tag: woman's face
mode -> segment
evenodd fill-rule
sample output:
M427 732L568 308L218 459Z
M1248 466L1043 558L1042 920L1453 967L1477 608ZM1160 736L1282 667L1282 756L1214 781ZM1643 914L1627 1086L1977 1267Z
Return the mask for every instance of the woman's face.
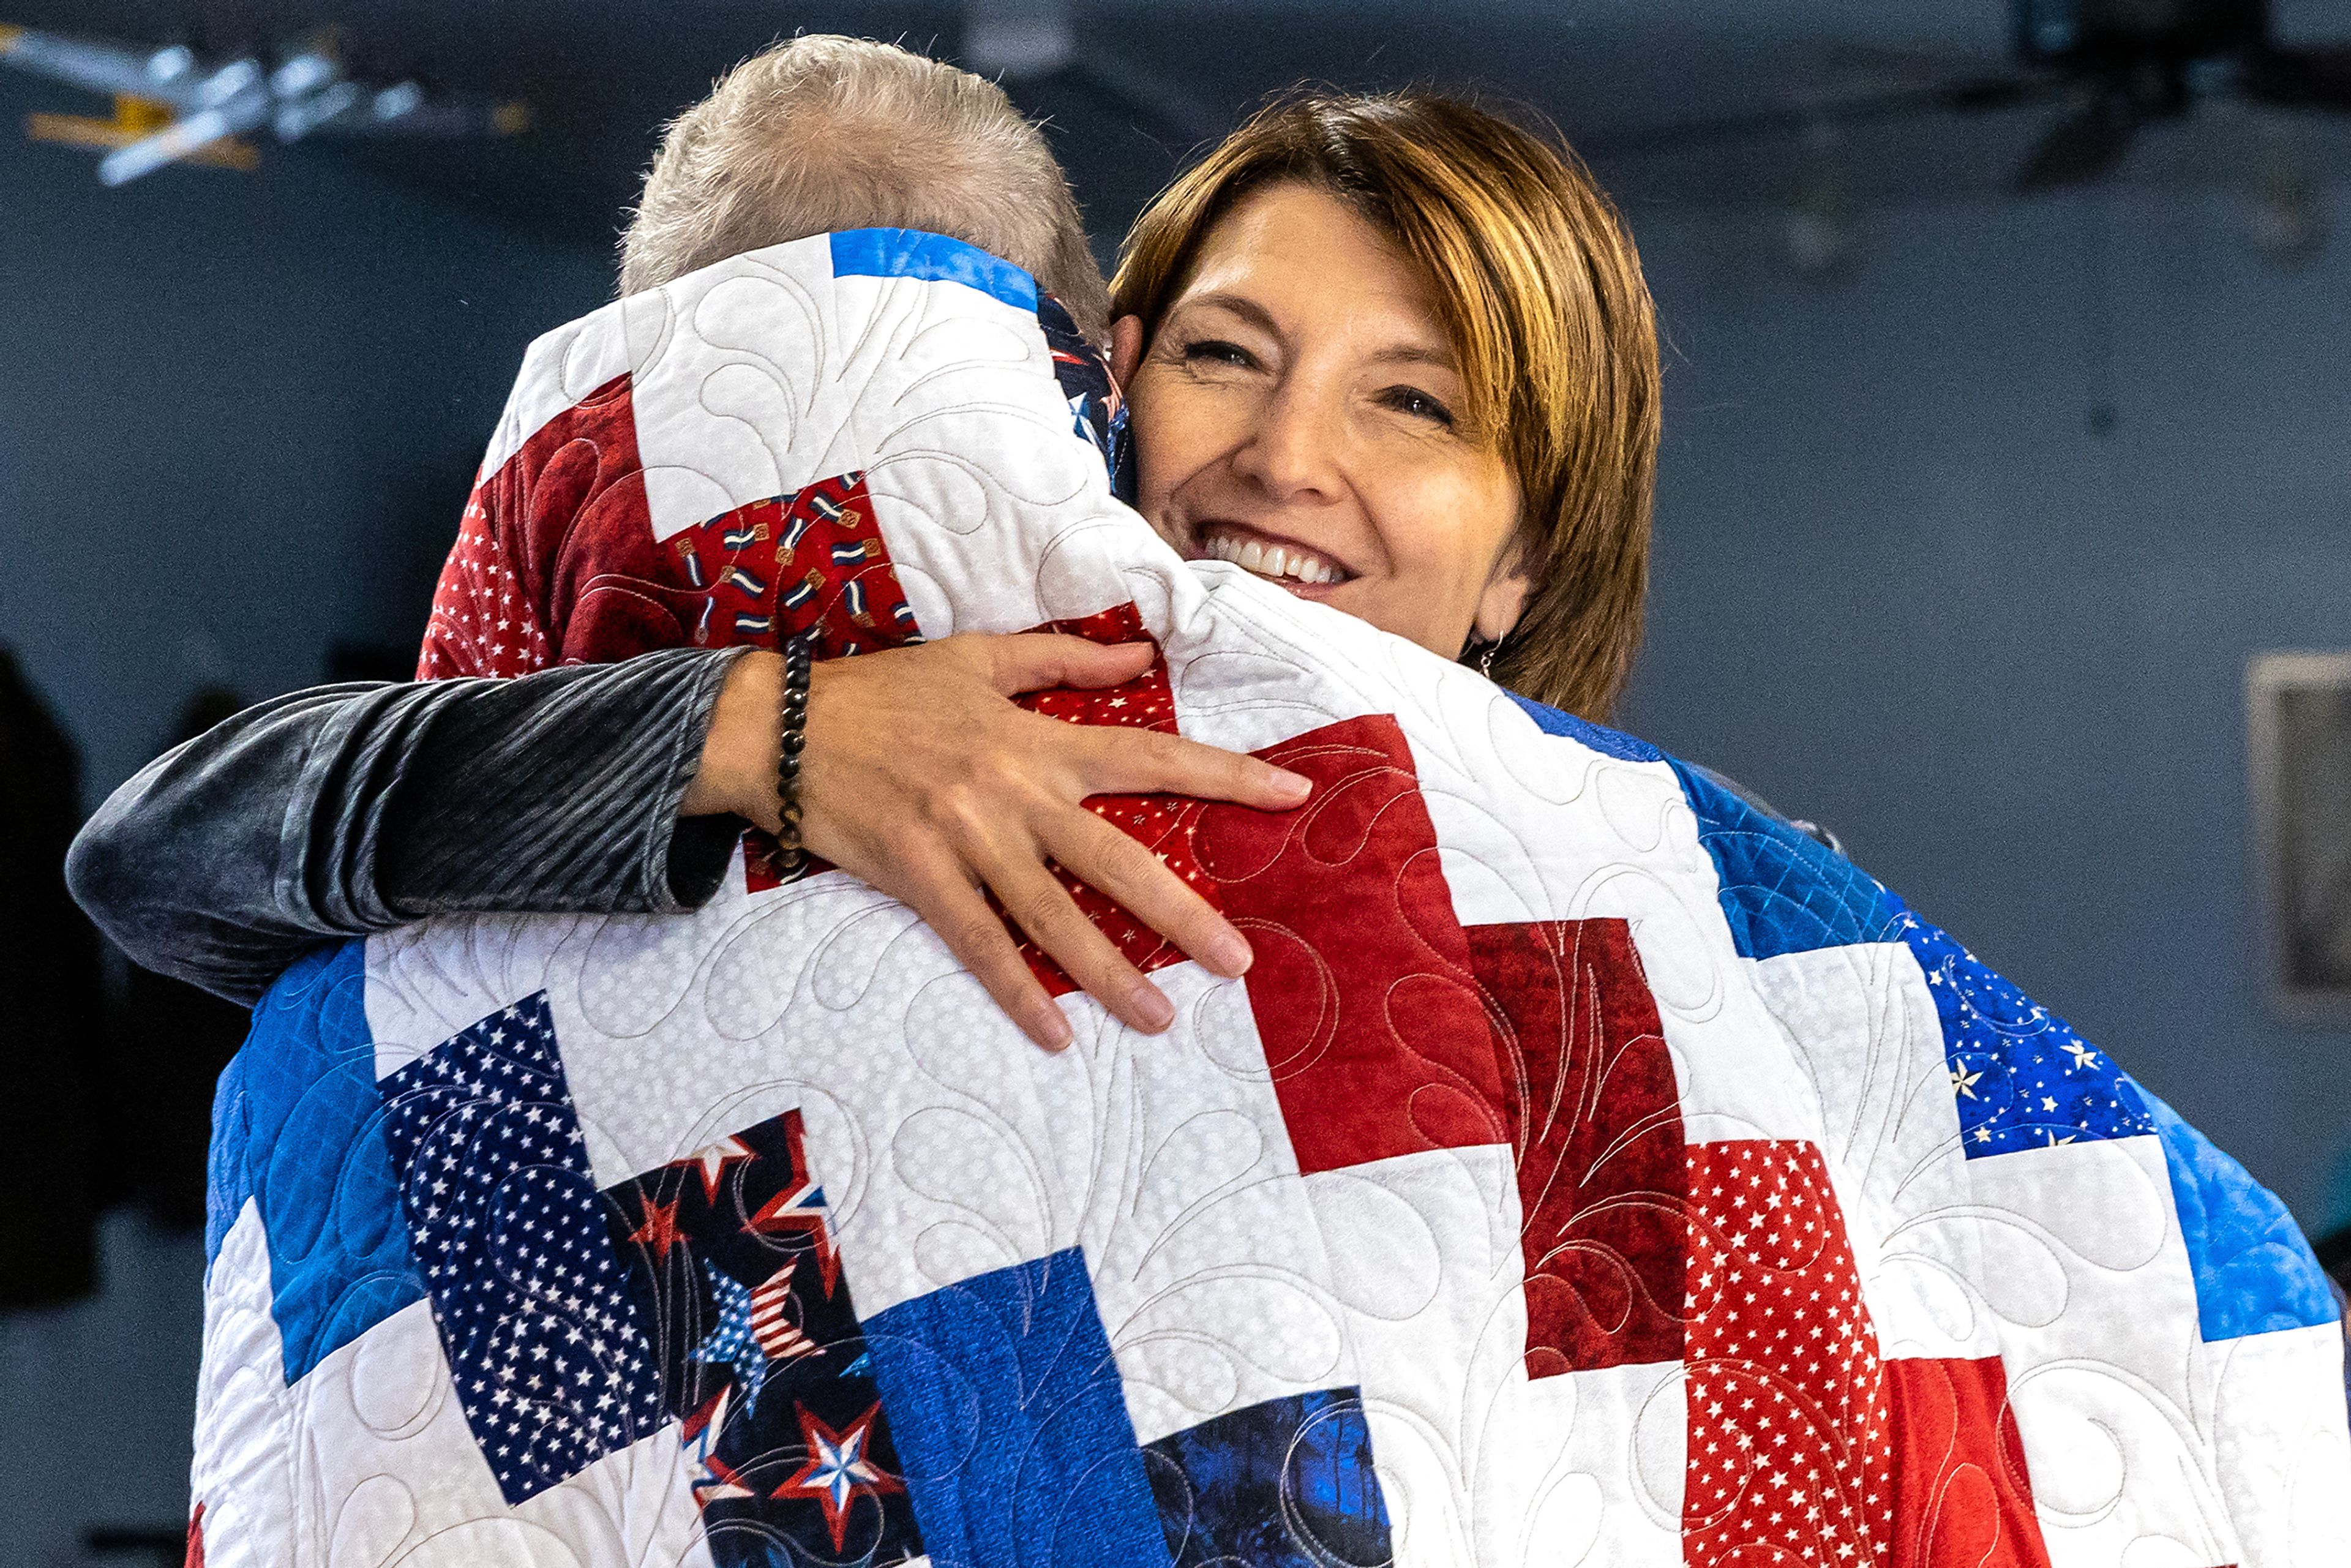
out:
M1520 509L1516 478L1501 455L1464 436L1465 386L1425 280L1393 244L1339 199L1306 185L1285 183L1248 197L1212 229L1147 350L1134 317L1113 326L1113 364L1130 404L1140 510L1186 559L1222 559L1453 658L1471 635L1497 639L1515 622L1527 591L1512 546Z

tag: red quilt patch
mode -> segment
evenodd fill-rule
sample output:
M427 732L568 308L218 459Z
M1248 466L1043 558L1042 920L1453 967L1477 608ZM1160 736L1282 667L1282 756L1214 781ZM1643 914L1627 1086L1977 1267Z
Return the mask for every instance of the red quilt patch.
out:
M1510 1143L1491 1027L1437 855L1436 839L1405 737L1392 716L1374 716L1327 726L1257 753L1314 781L1308 805L1279 815L1214 803L1204 808L1195 838L1199 864L1225 913L1251 940L1257 956L1245 983L1301 1172L1330 1170L1429 1149Z
M851 473L813 484L792 495L761 499L673 536L664 547L675 576L703 597L690 641L696 646L756 645L779 647L787 637L811 636L816 658L830 659L922 640L882 538L862 473Z
M534 433L505 464L478 481L437 585L417 678L518 675L561 662L586 662L624 654L573 653L570 640L573 603L582 582L627 560L647 560L651 550L650 517L636 442L630 380L625 375L608 381Z
M2022 1438L2007 1395L2003 1364L1997 1356L1978 1360L1894 1359L1885 1364L1894 1447L1893 1540L1891 1560L1894 1568L2046 1568L2050 1561L2032 1502Z
M746 644L778 649L788 638L808 636L820 661L923 640L882 538L862 472L820 480L794 494L757 501L673 536L663 548L663 569L694 596L684 637L696 647ZM784 882L781 848L770 834L753 829L744 836L746 890L757 894ZM811 860L811 870L828 869L824 862Z
M1473 967L1493 1013L1501 1084L1518 1170L1528 1314L1527 1369L1531 1378L1610 1365L1677 1361L1682 1355L1687 1186L1678 1091L1659 1019L1625 923L1618 918L1470 926L1467 934Z

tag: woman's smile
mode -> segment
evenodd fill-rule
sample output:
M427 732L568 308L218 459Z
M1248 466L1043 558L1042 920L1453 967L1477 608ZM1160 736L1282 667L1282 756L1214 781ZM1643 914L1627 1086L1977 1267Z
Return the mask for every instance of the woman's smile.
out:
M1225 560L1236 564L1250 573L1276 582L1300 598L1317 600L1358 575L1332 554L1290 538L1275 535L1242 523L1219 520L1196 525L1187 529L1184 553L1187 559Z

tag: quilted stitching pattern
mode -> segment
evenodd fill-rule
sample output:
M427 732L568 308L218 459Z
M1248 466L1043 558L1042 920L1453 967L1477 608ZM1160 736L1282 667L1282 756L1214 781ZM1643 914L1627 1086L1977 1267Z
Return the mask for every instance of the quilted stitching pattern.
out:
M1184 566L1110 497L1105 385L1022 277L948 240L888 233L816 239L732 260L554 332L532 349L445 577L425 671L617 654L701 634L758 638L803 608L836 643L1053 624L1154 637L1163 658L1134 692L1039 698L1073 722L1141 722L1284 759L1318 779L1315 802L1286 819L1151 800L1095 804L1184 868L1259 944L1246 981L1219 982L1090 904L1177 1000L1176 1029L1137 1040L1074 993L1070 1051L1035 1052L907 912L836 872L774 887L753 860L706 910L672 919L453 920L385 936L285 981L225 1097L196 1490L214 1561L761 1562L1481 1563L2305 1564L2345 1562L2350 1469L2338 1327L2278 1208L2081 1040L1846 862L1636 740L1501 695L1474 674L1216 564ZM439 1228L427 1151L448 1144L449 1063L518 1008L544 1024L529 1094L482 1113L527 1116L528 1165L477 1164L455 1238ZM615 1389L569 1383L525 1486L478 1401L576 1327ZM324 1335L277 1277L342 1281L398 1176L413 1225L372 1324ZM399 1136L343 1113L334 1168L374 1198L302 1229L326 1161L274 1180L292 1102L386 1096ZM861 520L803 568L796 517L856 493Z

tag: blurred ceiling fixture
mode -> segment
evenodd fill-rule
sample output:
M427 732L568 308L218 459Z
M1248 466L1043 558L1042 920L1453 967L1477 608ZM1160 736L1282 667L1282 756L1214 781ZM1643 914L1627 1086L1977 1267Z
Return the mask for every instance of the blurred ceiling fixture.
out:
M244 136L266 125L281 142L292 143L314 133L458 138L516 135L528 128L531 113L524 102L480 103L434 95L412 79L379 86L346 76L329 37L307 41L269 66L252 55L220 63L206 62L183 45L147 49L0 26L0 62L47 78L113 97L111 119L37 112L27 117L26 133L35 140L108 150L98 169L101 183L115 187L171 163L191 162L250 171L258 165L258 153Z
M1598 155L1733 144L1763 133L1798 131L1823 119L1847 125L1937 113L1971 114L2050 100L2071 100L2014 177L2019 191L2033 192L2099 181L2121 167L2139 130L2151 120L2184 114L2201 100L2228 98L2274 107L2351 113L2351 44L2312 47L2282 46L2273 36L2269 0L2010 0L2015 69L1987 73L1971 68L1942 74L1942 78L1771 113L1674 126L1593 145Z
M1228 121L1169 82L1162 72L1140 68L1101 45L1079 43L1069 0L965 0L962 10L961 63L973 71L1016 86L1058 82L1078 87L1154 130L1187 144L1219 136Z

